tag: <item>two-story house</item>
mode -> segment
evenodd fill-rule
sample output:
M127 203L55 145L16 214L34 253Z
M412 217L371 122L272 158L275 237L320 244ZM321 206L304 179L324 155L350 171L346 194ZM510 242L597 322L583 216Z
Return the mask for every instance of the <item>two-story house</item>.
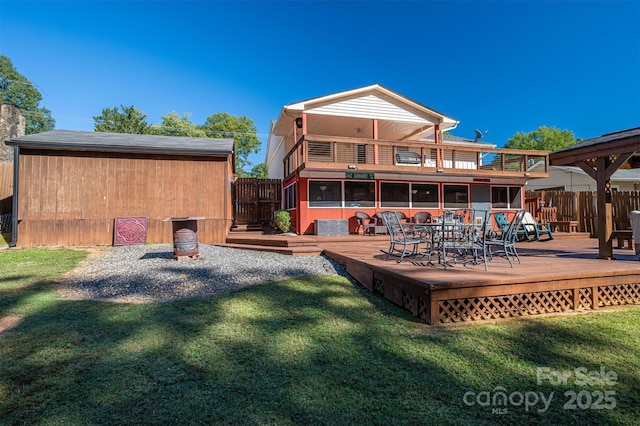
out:
M349 219L351 231L355 225L354 212L359 211L370 213L388 210L401 211L411 218L417 211L427 211L436 215L449 208L472 208L490 210L523 208L524 183L531 178L547 176L548 156L547 152L500 149L491 144L455 137L446 133L456 128L458 121L382 86L373 85L286 105L271 126L266 157L270 177L283 179L283 207L290 211L295 229L299 234L313 234L315 221L319 219ZM530 171L529 166L540 163L544 164L543 170Z

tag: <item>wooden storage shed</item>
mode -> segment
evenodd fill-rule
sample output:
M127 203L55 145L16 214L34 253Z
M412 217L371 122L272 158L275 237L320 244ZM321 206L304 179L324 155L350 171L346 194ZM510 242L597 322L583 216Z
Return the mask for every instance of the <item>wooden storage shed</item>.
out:
M114 240L114 223L116 218L131 217L146 217L146 243L173 243L172 223L164 220L170 217L204 216L204 220L198 220L198 240L202 243L223 243L232 224L231 184L234 172L233 139L197 138L55 130L11 139L5 143L14 147L14 160L13 239L10 245L23 247L46 246L111 245Z

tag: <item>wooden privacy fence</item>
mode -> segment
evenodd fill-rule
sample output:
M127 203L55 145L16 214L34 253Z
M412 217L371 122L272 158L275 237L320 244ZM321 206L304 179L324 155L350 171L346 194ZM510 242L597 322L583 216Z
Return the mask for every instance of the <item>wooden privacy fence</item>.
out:
M234 225L262 224L270 222L273 216L273 213L281 207L282 193L282 183L280 179L238 178L233 185Z
M533 209L535 203L531 200L537 200L547 206L557 206L557 221L578 221L578 232L588 232L593 236L598 236L597 221L597 193L585 191L580 192L562 191L527 191L525 195L527 201L526 205L528 210ZM613 191L612 196L612 210L614 218L614 229L630 229L629 213L634 210L640 210L640 191Z

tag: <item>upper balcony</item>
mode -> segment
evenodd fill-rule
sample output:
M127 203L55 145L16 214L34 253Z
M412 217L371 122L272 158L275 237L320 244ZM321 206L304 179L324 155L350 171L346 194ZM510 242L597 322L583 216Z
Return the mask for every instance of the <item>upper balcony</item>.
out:
M462 144L388 140L311 135L303 135L284 158L284 174L286 179L297 171L308 170L323 170L330 171L355 169L359 171L376 172L387 172L409 174L433 174L466 177L539 178L548 177L549 156L547 151L503 149L492 147L486 144ZM535 172L530 168L535 164L544 164L544 167L537 167Z

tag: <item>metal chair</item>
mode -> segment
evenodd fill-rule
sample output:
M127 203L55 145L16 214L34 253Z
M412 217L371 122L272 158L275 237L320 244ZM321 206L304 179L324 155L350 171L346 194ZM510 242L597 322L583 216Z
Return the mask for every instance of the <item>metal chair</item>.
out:
M455 264L459 261L465 262L469 262L468 257L471 256L471 262L476 265L481 260L485 266L485 270L487 270L487 261L485 239L487 227L489 220L489 212L485 210L463 209L460 210L448 212L440 227L437 240L438 246L438 253L445 270L451 263ZM451 252L452 262L447 262L447 252Z
M389 250L385 252L387 260L392 255L400 257L398 263L402 261L405 256L412 256L419 255L428 256L430 261L431 246L428 246L426 251L420 253L419 244L430 244L430 238L424 234L419 235L408 232L407 225L403 225L397 212L382 212L381 215L383 222L386 226L390 237L390 243Z
M501 232L500 235L489 235L488 232L484 243L490 259L493 258L492 246L498 248L498 253L503 253L509 262L510 265L513 269L513 263L511 259L513 256L517 259L519 264L522 264L515 246L515 243L517 239L517 231L519 228L526 211L522 209L516 211L516 212L509 223L508 227Z

